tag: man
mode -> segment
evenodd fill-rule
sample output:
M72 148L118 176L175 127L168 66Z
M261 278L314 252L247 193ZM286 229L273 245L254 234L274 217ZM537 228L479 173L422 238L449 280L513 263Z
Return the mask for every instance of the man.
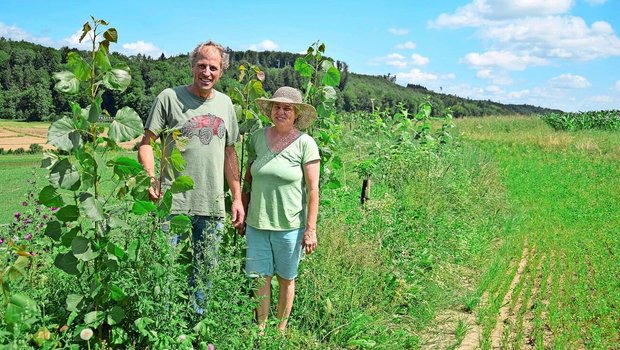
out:
M165 170L161 187L155 176L155 163L151 141L160 137L168 155L173 148L165 146L174 142L168 133L160 134L165 130L178 129L189 141L181 153L187 164L182 174L192 177L194 181L194 189L173 195L172 214L185 214L190 216L192 223L192 236L194 252L194 272L190 282L195 283L196 275L205 264L210 265L217 257L217 249L223 232L225 212L224 205L224 177L227 182L233 197L231 212L233 226L238 227L243 224L245 214L241 199L241 195L237 156L234 145L239 139L238 126L234 109L230 98L213 88L229 64L228 54L221 45L209 41L198 45L190 55L193 81L190 85L167 88L158 95L152 107L145 126L145 134L139 146L138 159L152 180L149 196L154 202L163 196L163 189L169 188L173 180ZM198 299L202 303L202 293L196 292Z

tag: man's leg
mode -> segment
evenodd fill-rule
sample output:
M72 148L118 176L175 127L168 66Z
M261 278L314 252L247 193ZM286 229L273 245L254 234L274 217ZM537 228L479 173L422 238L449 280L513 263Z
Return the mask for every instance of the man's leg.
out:
M195 290L195 305L196 313L203 314L204 310L205 294L210 287L212 282L208 276L209 272L216 266L219 255L219 249L224 229L224 219L204 216L193 216L192 221L193 262L193 272L190 278L190 284Z

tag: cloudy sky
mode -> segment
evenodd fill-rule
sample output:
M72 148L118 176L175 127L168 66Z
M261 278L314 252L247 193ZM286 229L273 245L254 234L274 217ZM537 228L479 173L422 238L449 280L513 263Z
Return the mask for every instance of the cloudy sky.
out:
M505 103L529 104L571 111L620 109L620 0L459 0L423 1L407 0L383 1L317 0L305 2L281 1L188 0L181 2L163 1L103 0L99 1L81 0L0 0L0 36L16 40L24 40L55 47L76 46L82 25L91 15L104 19L119 31L119 43L112 49L127 54L140 53L157 57L163 52L167 56L188 52L199 42L210 39L236 50L271 50L301 52L317 40L324 42L329 56L348 63L351 71L364 74L394 74L399 84L417 83L436 91L477 99L488 99Z

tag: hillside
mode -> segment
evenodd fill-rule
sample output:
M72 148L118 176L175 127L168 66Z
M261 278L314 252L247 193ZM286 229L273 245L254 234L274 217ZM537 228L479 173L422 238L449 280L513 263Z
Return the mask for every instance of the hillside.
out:
M55 119L68 110L67 98L54 92L53 73L64 69L67 53L78 50L65 47L56 49L22 41L18 42L0 38L0 119L14 119L34 121ZM402 86L396 84L393 76L371 76L349 72L346 62L336 61L342 77L337 107L340 111L370 111L374 109L393 109L401 103L413 112L427 96L433 105L433 113L442 114L449 106L456 117L519 114L528 115L546 113L552 110L526 105L507 105L489 101L472 100L435 92L418 85ZM163 55L157 59L139 55L130 57L114 53L112 63L121 63L130 67L133 79L129 88L124 93L108 93L104 95L104 108L114 115L118 106L130 106L145 118L156 95L166 87L191 83L191 77L187 54L167 58ZM231 64L219 84L219 88L225 92L230 88L239 84L237 80L239 64L249 62L262 68L266 72L265 89L271 93L284 84L300 88L301 80L292 67L298 54L283 52L230 51Z

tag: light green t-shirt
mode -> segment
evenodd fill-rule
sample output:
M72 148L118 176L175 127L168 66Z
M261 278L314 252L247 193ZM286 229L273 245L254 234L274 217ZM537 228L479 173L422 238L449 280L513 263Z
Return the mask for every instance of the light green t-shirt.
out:
M311 161L320 159L319 151L315 141L308 135L303 133L285 149L278 153L274 153L269 149L266 138L266 129L261 129L253 133L250 140L248 150L248 161L251 165L252 182L250 200L247 216L246 223L251 226L259 229L280 231L304 227L306 223L307 202L306 195L306 189L303 171L303 165Z
M222 93L214 90L214 95L208 99L203 99L190 93L186 86L165 89L158 95L152 107L145 127L158 135L165 129L179 129L189 141L185 149L181 151L183 157L187 164L185 170L181 173L174 176L187 175L193 178L194 182L193 190L173 195L172 214L180 214L199 215L225 217L224 196L224 148L237 142L239 138L238 124L232 103L229 97ZM164 172L163 188L169 188L172 180L168 173ZM162 140L164 144L170 144L171 140ZM171 151L173 147L168 147L167 154Z

